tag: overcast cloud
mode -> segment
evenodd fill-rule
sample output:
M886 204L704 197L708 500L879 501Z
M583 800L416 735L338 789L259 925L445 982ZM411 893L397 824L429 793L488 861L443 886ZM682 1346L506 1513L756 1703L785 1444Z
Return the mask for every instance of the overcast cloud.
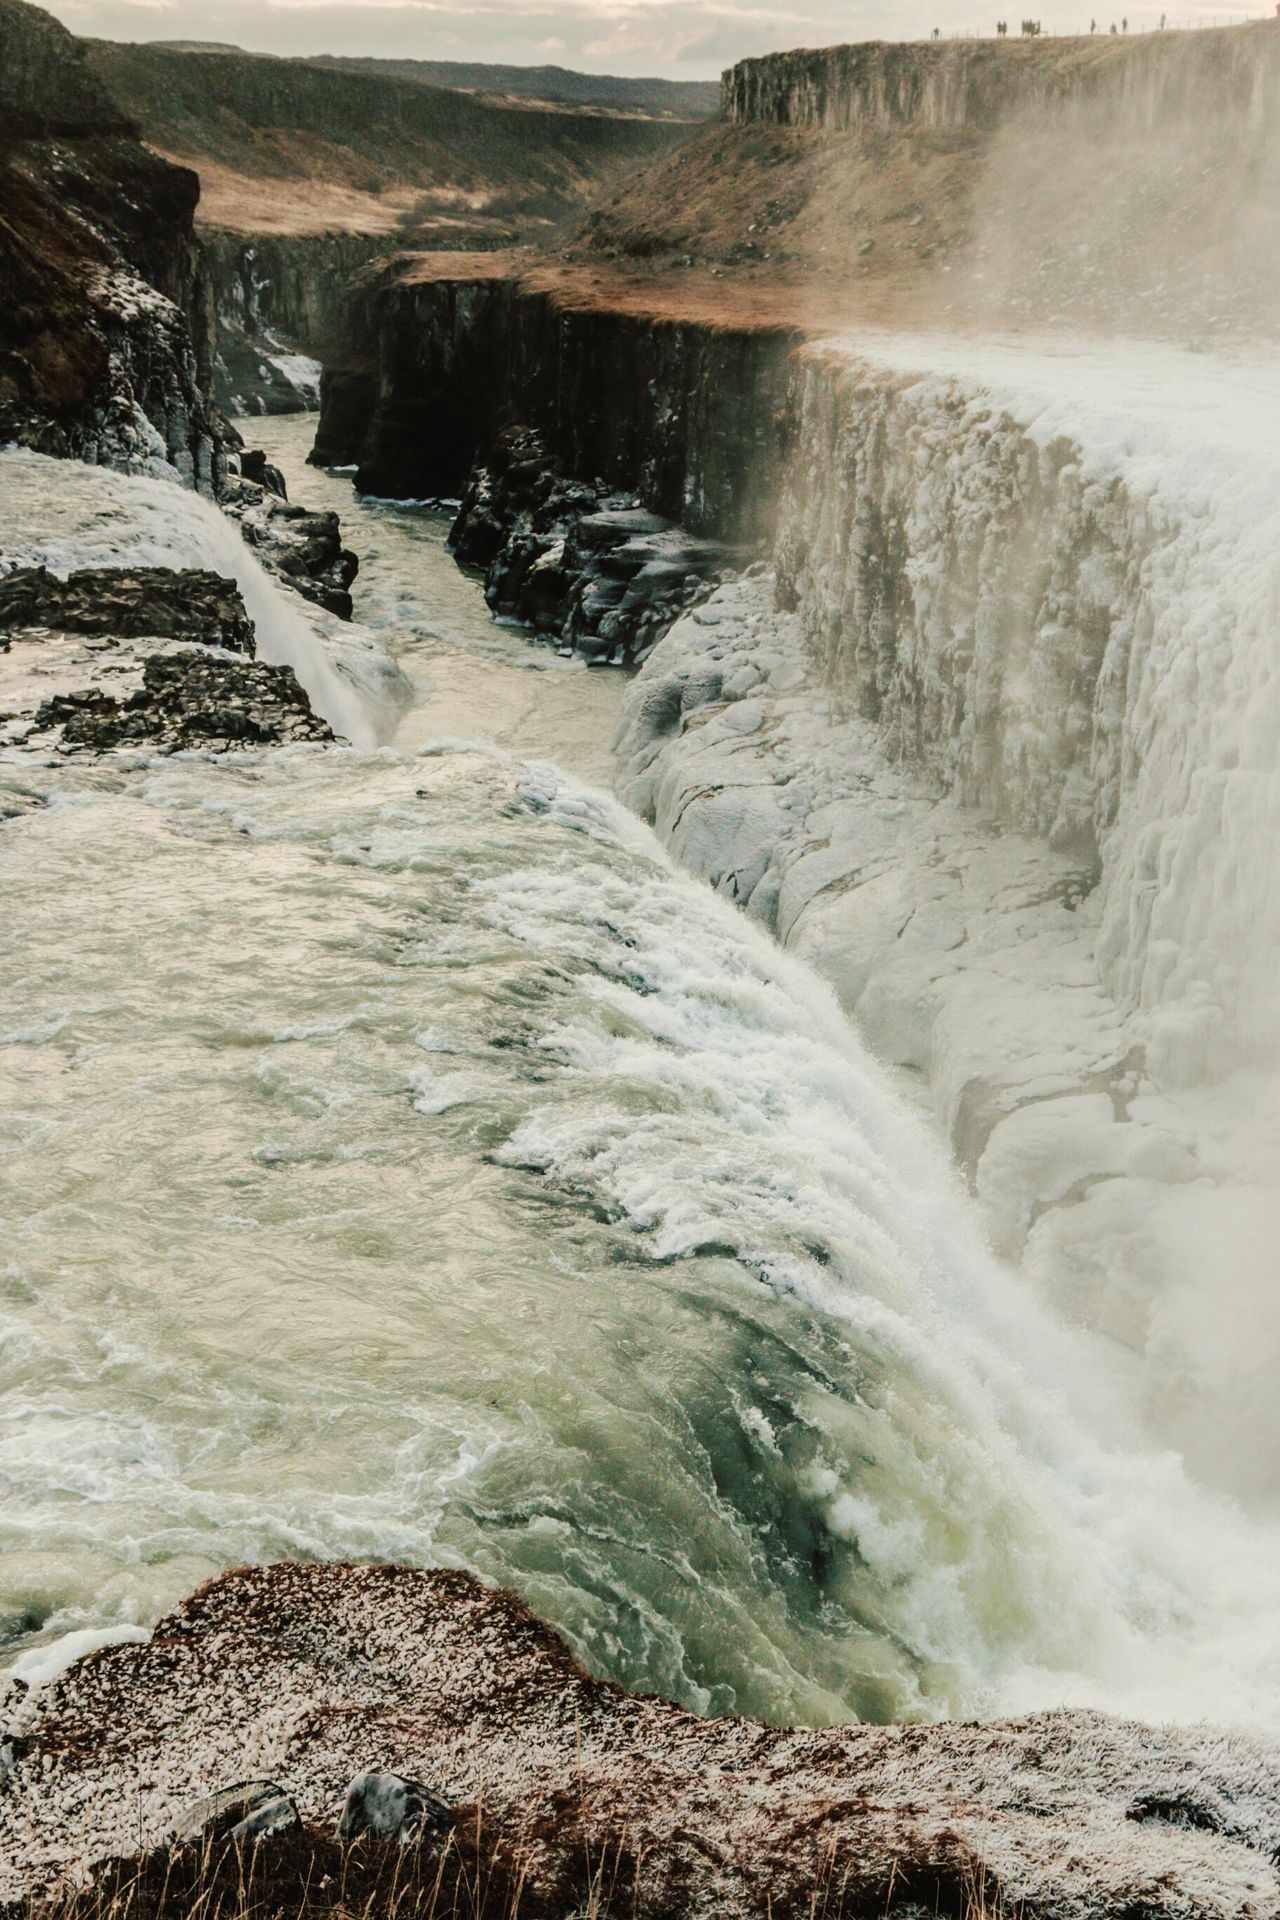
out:
M992 31L997 18L1009 17L1009 9L989 6L990 18L974 0L800 0L770 6L757 0L478 0L200 0L44 0L76 32L126 40L190 38L225 42L276 54L334 53L564 65L590 71L708 79L747 54L876 38L924 38L934 29ZM1037 8L1047 31L1088 31L1089 9L1070 0ZM1170 23L1229 21L1259 15L1261 4L1204 13L1169 6ZM1128 8L1131 30L1154 25L1162 15L1158 5ZM1105 29L1112 15L1098 12Z

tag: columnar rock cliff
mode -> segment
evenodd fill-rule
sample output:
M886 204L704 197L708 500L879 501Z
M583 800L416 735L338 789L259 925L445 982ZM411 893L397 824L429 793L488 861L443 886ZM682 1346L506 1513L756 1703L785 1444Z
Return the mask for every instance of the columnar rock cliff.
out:
M326 463L359 462L358 485L366 491L397 496L457 494L475 461L506 424L536 426L568 472L637 490L646 504L696 530L742 541L760 537L771 524L787 429L786 392L795 333L785 328L717 328L571 303L476 262L465 276L427 261L381 275L361 293L351 331L365 348L327 373L316 457Z
M1280 91L1280 35L1268 21L1240 31L1146 34L1118 41L1109 35L1070 38L902 43L874 42L776 54L740 61L722 80L722 118L739 125L761 123L846 133L908 126L920 131L985 131L1029 107L1121 101L1149 132L1191 110L1209 120L1230 114L1244 130L1258 129L1274 112Z
M320 359L340 344L351 298L351 281L358 271L388 251L388 236L337 231L305 234L243 234L215 228L202 231L202 243L210 267L216 311L217 347L214 365L215 389L221 404L232 414L295 412L317 405Z

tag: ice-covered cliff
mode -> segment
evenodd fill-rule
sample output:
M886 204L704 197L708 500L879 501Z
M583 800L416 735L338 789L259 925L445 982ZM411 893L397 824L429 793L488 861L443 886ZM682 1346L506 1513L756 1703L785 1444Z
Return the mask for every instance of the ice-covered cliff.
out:
M783 509L776 593L748 584L681 622L636 684L622 746L625 790L682 854L829 973L881 1051L926 1081L1001 1241L1073 1317L1106 1327L1141 1358L1148 1407L1211 1473L1271 1426L1265 1382L1278 1345L1265 1252L1273 1226L1276 1007L1271 975L1280 904L1271 851L1280 828L1280 541L1280 381L1270 363L1148 348L992 346L888 339L832 342L806 356L798 444Z

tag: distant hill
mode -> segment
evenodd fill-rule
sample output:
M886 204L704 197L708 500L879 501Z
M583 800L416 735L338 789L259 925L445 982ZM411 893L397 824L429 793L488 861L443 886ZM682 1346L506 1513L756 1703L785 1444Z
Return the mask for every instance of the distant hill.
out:
M202 224L240 232L288 232L435 233L429 244L468 248L542 236L691 132L688 122L482 96L404 79L386 63L370 62L364 70L207 47L91 41L84 43L91 68L155 150L195 168L202 180Z
M339 69L410 81L447 90L493 95L541 104L688 122L702 121L719 113L720 87L719 81L676 81L658 77L630 77L590 74L553 65L531 67L496 63L438 61L321 54L301 58L254 53L250 58ZM147 41L141 45L171 52L244 54L244 50L229 43L177 39Z
M719 81L675 81L657 77L633 78L582 73L557 66L524 67L513 65L324 55L315 57L309 64L341 67L350 70L383 74L450 89L503 95L561 105L690 121L707 119L719 111Z

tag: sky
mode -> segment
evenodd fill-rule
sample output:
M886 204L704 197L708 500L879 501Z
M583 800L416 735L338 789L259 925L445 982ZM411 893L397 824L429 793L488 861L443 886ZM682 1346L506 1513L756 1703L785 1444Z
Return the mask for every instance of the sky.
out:
M993 30L996 19L1009 17L1009 9L977 0L714 0L43 0L75 32L122 40L189 39L229 42L255 51L295 55L322 53L560 65L589 71L705 80L748 54L871 39L925 39L936 25L942 33ZM1092 0L1041 0L1037 11L1047 32L1087 31ZM1213 13L1167 0L1170 25L1226 23L1263 14L1262 1ZM1161 18L1160 6L1134 5L1127 10L1131 31L1155 26ZM1098 9L1104 27L1112 16Z

